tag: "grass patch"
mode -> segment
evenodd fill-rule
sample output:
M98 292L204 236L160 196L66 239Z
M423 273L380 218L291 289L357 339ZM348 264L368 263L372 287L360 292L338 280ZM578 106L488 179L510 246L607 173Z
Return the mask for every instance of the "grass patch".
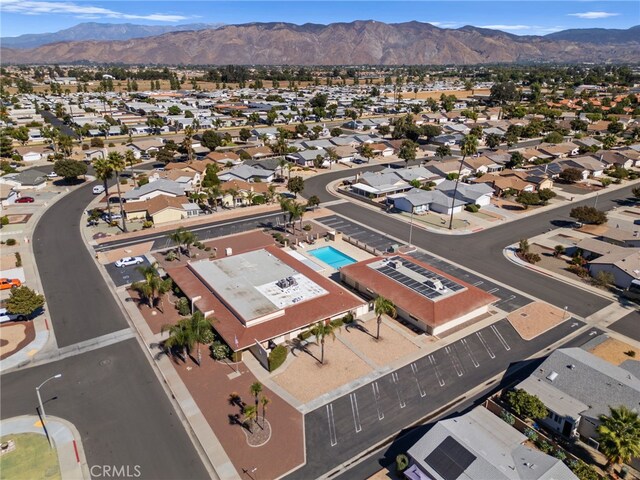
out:
M23 434L7 435L0 437L0 444L12 440L15 442L15 449L0 456L0 469L3 478L21 480L41 479L54 480L61 480L60 468L56 450L49 447L48 441L44 435L31 433Z

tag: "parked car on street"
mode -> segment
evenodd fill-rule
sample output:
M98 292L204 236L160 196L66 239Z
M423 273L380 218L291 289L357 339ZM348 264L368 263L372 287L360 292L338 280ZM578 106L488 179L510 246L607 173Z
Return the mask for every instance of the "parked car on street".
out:
M105 192L105 190L104 186L100 185L97 185L93 187L92 191L94 195L100 194Z
M122 218L122 215L119 213L114 213L108 214L110 213L105 213L101 216L103 220L109 223L113 221L118 220Z
M137 256L135 257L124 257L119 260L115 262L115 266L119 268L126 267L124 266L129 266L141 264L145 261L142 257Z
M23 283L18 279L4 278L0 278L0 290L4 290L13 288L14 287L20 287Z
M2 323L12 321L22 321L27 320L26 316L22 314L15 314L9 313L7 309L5 308L0 308L0 323Z
M34 198L29 196L24 196L17 199L16 199L15 203L32 203L34 202Z

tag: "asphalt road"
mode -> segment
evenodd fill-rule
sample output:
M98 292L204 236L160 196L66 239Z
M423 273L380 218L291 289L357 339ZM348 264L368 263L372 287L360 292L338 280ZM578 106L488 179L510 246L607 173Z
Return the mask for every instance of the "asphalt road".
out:
M89 467L96 465L129 466L130 471L139 464L142 479L204 479L209 477L189 438L135 339L130 339L113 345L55 362L2 375L1 418L5 419L20 415L37 415L37 399L35 389L42 381L58 373L62 373L62 378L50 381L41 390L45 410L48 416L60 417L73 423L79 431Z
M93 198L90 186L83 186L67 195L54 204L50 206L37 225L33 235L33 248L48 307L48 315L52 323L58 347L64 347L126 328L128 324L117 307L110 291L85 245L80 234L80 223L83 219L85 207Z
M53 112L45 110L41 110L41 114L51 125L60 129L61 133L68 135L75 139L79 137L74 130L57 117L55 116Z
M635 340L640 342L640 311L636 310L619 320L609 326L610 329Z
M316 478L357 455L365 449L425 417L429 413L438 410L477 385L481 385L505 370L508 375L521 364L523 359L533 355L585 325L581 321L570 320L530 341L524 341L506 320L502 320L417 360L316 409L305 416L305 430L307 461L305 466L291 474L288 478L295 479ZM330 347L326 354L330 362L331 354Z

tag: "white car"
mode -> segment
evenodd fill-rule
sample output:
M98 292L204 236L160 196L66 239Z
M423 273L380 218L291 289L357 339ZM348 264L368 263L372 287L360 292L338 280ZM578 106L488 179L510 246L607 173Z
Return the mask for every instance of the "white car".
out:
M92 191L94 195L101 194L105 192L105 190L104 186L100 185L97 185L93 187Z
M3 323L11 321L23 321L27 319L28 318L24 315L20 314L12 314L8 312L6 308L0 308L0 323Z
M119 268L126 267L124 266L129 266L141 264L145 261L142 257L136 256L138 257L124 257L119 260L115 262L115 266Z
M51 179L53 178L57 178L59 176L54 172L53 171L49 173L48 172L47 177Z

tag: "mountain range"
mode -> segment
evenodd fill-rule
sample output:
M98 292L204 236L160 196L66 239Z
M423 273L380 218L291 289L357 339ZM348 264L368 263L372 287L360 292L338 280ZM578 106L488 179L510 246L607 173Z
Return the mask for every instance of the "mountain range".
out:
M349 23L318 24L258 23L227 25L212 29L171 32L156 36L115 41L86 40L54 43L28 49L5 48L4 41L0 52L4 63L67 63L80 62L138 64L173 64L196 65L212 64L313 65L363 65L520 63L537 62L635 62L640 58L640 26L624 30L591 29L587 30L568 30L544 36L518 36L500 31L468 26L456 29L439 28L428 23L412 22L391 24L375 21L356 21Z
M90 22L85 22L57 32L37 34L26 34L14 37L0 37L0 46L11 48L33 48L52 43L60 42L94 40L102 41L119 40L126 40L134 38L141 38L160 35L165 33L179 31L194 31L206 29L215 29L223 24L194 23L196 24L157 26L130 24L132 23L117 24Z

